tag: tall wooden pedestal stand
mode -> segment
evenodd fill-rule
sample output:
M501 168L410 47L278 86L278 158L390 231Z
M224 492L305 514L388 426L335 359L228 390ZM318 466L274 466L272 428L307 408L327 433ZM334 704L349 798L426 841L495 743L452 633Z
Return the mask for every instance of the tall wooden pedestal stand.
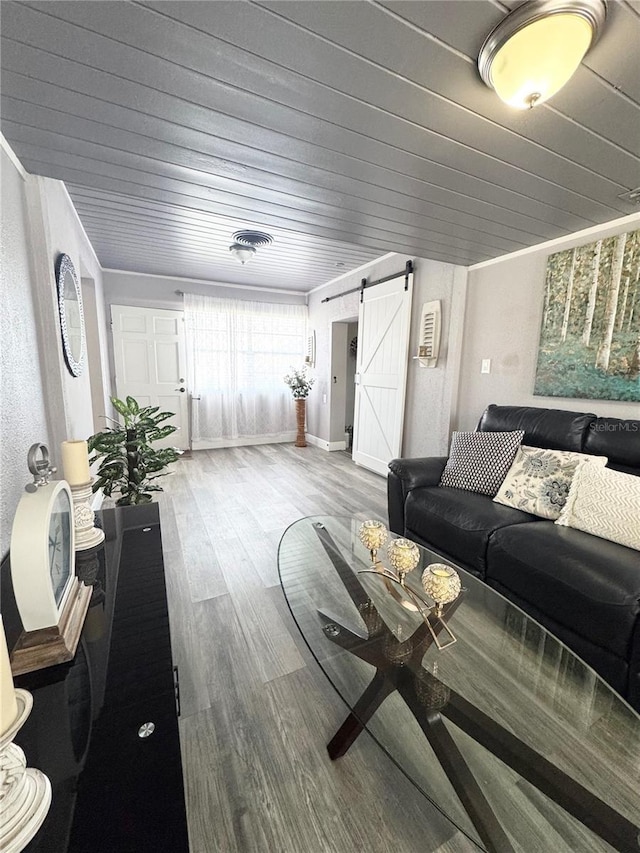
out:
M306 447L307 445L305 435L306 405L306 399L300 398L295 400L296 411L297 433L295 444L296 447Z
M0 738L0 852L5 853L18 853L24 849L43 823L51 803L51 786L48 778L39 770L26 767L25 755L21 748L11 741L27 719L32 708L33 700L30 693L21 689L15 689L18 714L14 722Z
M105 538L104 532L94 526L94 511L91 504L93 496L91 480L86 483L70 486L73 498L75 535L75 550L80 551L95 547L103 542Z

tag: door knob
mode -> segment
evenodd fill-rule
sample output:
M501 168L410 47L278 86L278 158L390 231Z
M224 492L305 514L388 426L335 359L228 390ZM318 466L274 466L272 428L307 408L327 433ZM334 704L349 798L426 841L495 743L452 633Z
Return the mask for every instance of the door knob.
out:
M173 390L178 391L182 393L185 393L186 389L183 387L179 387L181 388L177 388Z

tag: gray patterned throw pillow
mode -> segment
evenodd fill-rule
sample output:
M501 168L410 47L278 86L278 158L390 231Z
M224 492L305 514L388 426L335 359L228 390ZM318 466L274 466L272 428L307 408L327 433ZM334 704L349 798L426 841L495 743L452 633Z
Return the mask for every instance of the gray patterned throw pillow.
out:
M494 500L499 503L545 518L557 519L567 499L572 480L579 466L586 463L604 466L607 462L607 457L590 455L581 453L521 446Z
M494 497L512 463L517 450L524 436L524 431L513 431L509 432L453 432L450 455L440 480L440 486L456 488L481 493Z

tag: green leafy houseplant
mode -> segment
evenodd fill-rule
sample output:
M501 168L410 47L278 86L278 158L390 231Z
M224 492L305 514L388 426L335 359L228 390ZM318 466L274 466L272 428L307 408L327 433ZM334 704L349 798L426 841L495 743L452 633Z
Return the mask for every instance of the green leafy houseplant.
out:
M163 490L154 481L167 473L164 469L179 458L180 452L174 448L153 449L152 443L164 438L176 431L176 426L159 424L173 416L173 412L160 412L158 406L141 408L133 397L128 396L125 401L111 396L112 407L122 416L123 424L110 418L117 426L108 428L88 438L88 449L91 454L90 463L100 460L100 465L93 487L94 492L103 489L105 496L110 497L115 489L121 493L116 505L135 505L149 503L152 499L152 492Z

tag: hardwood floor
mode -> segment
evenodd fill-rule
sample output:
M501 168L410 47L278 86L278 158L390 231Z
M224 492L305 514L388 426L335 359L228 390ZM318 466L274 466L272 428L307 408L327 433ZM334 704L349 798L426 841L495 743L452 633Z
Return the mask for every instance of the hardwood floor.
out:
M277 546L287 525L306 515L339 514L386 519L386 480L354 465L346 454L280 444L197 452L174 465L175 473L162 481L166 491L159 496L174 654L180 673L182 712L180 724L192 853L414 853L465 853L476 849L407 780L365 733L346 756L335 763L329 760L325 746L346 715L346 709L306 649L284 601L277 574Z

